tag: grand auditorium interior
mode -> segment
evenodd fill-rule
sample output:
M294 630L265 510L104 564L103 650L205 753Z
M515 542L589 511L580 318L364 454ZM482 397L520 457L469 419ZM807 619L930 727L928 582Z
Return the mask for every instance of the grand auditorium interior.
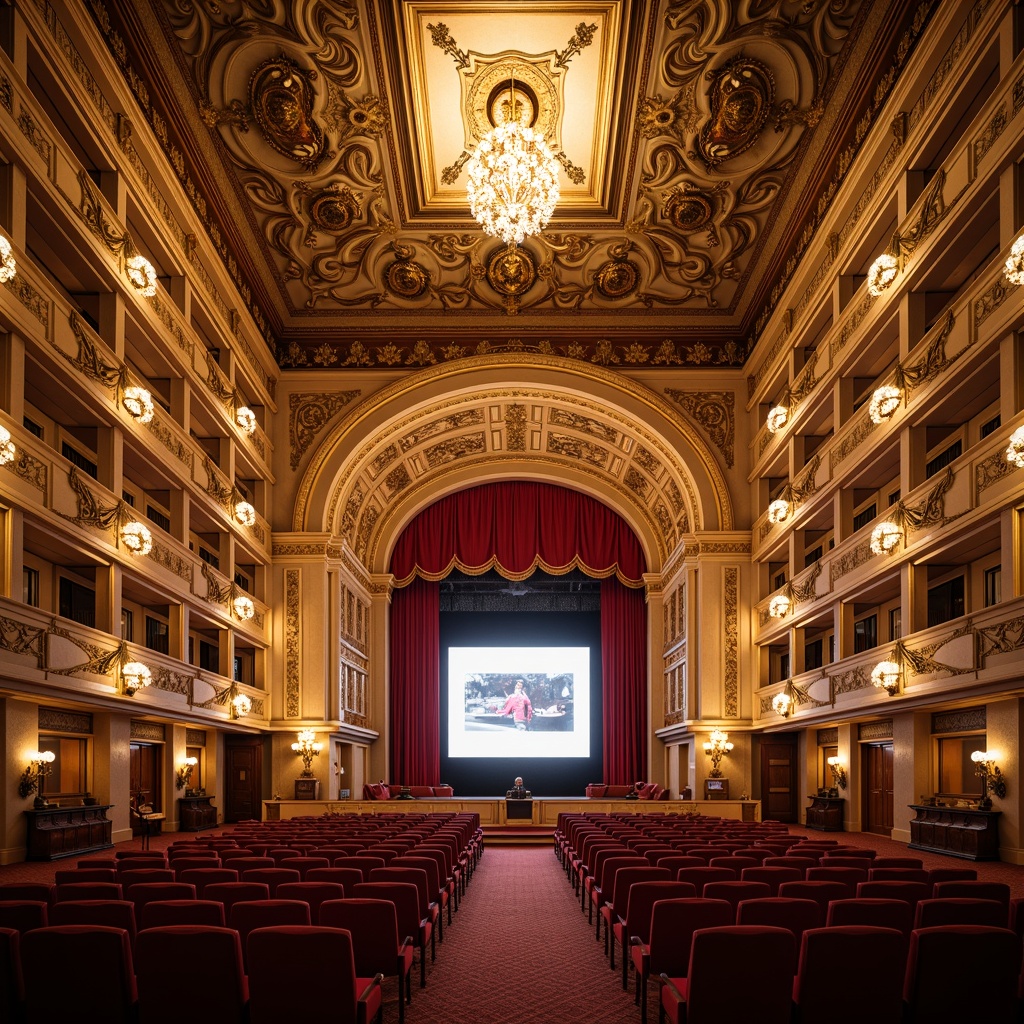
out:
M505 791L522 775L532 797L519 826L553 833L568 812L656 810L860 833L930 849L1024 864L1022 775L1024 606L1024 288L1024 23L1017 3L959 0L733 3L726 0L513 0L500 4L430 0L13 0L0 6L0 710L0 865L94 848L96 829L53 826L102 820L107 844L243 822L408 809L478 813L484 830L516 825Z

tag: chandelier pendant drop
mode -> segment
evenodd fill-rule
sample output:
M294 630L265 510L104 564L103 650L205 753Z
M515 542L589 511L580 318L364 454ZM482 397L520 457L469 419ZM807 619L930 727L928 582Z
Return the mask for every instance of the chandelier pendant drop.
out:
M509 111L507 118L484 136L466 165L468 176L467 193L471 212L486 234L499 238L511 248L523 242L526 237L537 235L546 227L559 197L558 164L542 134L525 125L517 116L513 77L510 87Z

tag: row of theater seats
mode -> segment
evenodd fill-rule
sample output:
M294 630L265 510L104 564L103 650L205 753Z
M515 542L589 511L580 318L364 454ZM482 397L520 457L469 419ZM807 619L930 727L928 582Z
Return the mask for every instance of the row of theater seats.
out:
M619 951L623 989L627 988L630 965L636 973L635 1000L646 1023L648 983L660 984L659 1017L690 1023L732 1015L805 1024L865 1020L932 1022L960 1020L980 999L971 985L968 999L934 1000L935 980L960 975L966 962L987 976L987 961L1004 971L1001 985L986 989L980 998L994 1020L1016 1021L1024 995L1022 967L1023 900L1011 900L1009 885L978 881L972 868L939 869L932 876L913 858L880 858L871 850L844 849L838 840L806 840L769 829L736 828L736 822L702 823L696 846L692 828L676 828L669 837L662 821L592 816L561 821L555 849L600 938L602 923L611 968ZM836 964L869 978L849 997L849 986L837 984ZM735 964L743 963L742 985L736 985ZM748 968L763 946L773 951ZM771 985L759 973L766 962Z
M286 830L254 828L226 837L175 842L167 851L82 860L76 869L57 869L54 885L24 884L0 885L0 1020L65 1020L72 1004L57 1001L61 1008L51 1013L53 964L74 957L92 964L91 949L106 949L104 963L113 973L82 971L91 980L85 996L61 974L62 986L73 992L74 1013L87 1019L155 1021L179 1020L200 1005L220 1007L210 1020L283 1020L282 1005L339 1020L368 1021L381 1009L380 983L385 977L397 980L400 1022L410 999L415 950L420 950L420 985L426 986L426 947L434 959L438 943L483 850L477 817L444 815L418 820L360 822L359 828L297 824ZM331 1001L336 970L343 971L340 1004ZM103 977L119 1008L113 1012L98 987ZM175 969L175 982L157 966L154 950ZM314 963L327 986L306 984ZM313 946L331 951L337 962L308 954ZM293 989L280 983L301 976L303 983ZM182 974L182 950L187 951L188 971ZM345 968L353 962L351 986ZM166 955L176 942L177 957ZM225 970L205 968L223 962Z

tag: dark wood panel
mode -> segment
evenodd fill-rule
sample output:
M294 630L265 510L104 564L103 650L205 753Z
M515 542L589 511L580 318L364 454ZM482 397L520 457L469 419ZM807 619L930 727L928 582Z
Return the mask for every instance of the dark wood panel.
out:
M761 742L761 786L762 818L793 823L798 822L797 749L797 738L795 734L777 734Z
M866 772L864 831L886 836L890 836L894 822L893 763L893 743L888 743L867 745L865 774Z
M225 750L227 765L227 790L224 823L260 818L262 805L262 742L258 739L247 737L227 741Z

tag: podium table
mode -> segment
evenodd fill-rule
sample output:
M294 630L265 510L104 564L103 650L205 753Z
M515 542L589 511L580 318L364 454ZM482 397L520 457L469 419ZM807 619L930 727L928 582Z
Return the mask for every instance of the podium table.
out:
M505 816L507 822L525 822L532 823L533 817L533 802L532 798L506 798L505 803Z

